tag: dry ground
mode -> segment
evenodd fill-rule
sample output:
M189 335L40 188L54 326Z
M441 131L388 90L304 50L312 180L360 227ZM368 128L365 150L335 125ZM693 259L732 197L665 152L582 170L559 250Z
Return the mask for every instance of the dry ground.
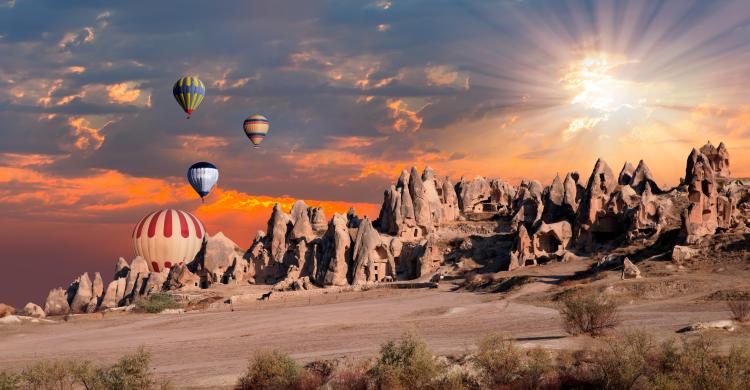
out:
M727 319L729 315L724 302L709 296L718 291L733 293L748 288L750 275L746 261L735 262L726 267L697 267L680 270L664 261L652 261L639 264L646 275L646 279L621 281L617 271L606 271L603 276L558 284L574 273L588 268L590 261L581 260L568 263L554 263L513 273L527 276L526 283L502 293L455 291L456 285L445 282L437 289L402 290L378 289L362 292L329 293L259 302L216 309L176 314L115 314L81 316L54 324L25 324L0 327L0 368L17 368L39 359L78 358L109 363L140 345L146 345L154 356L153 366L159 376L169 378L177 388L225 388L231 386L244 369L249 356L258 348L276 348L287 352L300 361L344 357L363 358L375 355L383 341L397 337L406 330L414 330L426 340L434 352L441 354L462 353L472 349L477 339L493 332L508 332L524 344L542 345L552 349L580 348L592 342L590 338L566 336L553 301L566 289L593 288L616 297L624 303L621 328L641 327L661 338L676 337L676 330L696 321ZM727 343L748 338L747 328L724 336ZM262 287L245 287L246 292L263 293ZM492 275L497 279L509 276L505 273Z

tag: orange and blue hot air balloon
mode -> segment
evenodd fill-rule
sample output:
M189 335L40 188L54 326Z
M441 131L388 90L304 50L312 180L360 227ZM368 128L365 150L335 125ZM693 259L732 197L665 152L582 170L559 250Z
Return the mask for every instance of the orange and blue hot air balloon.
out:
M243 124L243 128L247 136L253 144L257 148L263 140L267 134L269 130L269 120L264 116L259 114L255 114L246 118Z
M190 76L178 79L173 88L173 94L178 103L187 114L189 119L193 112L200 104L204 98L206 91L206 89L202 81L196 77Z

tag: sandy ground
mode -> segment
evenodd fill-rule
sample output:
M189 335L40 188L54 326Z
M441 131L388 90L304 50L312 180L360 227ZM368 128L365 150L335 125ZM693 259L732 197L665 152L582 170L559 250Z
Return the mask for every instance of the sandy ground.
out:
M450 291L454 286L444 283L437 289L402 290L378 289L362 292L319 294L303 298L236 305L233 312L227 308L178 314L107 314L103 317L80 316L68 322L16 325L0 327L0 368L17 368L39 359L80 358L109 364L125 353L134 351L139 345L146 345L153 354L153 366L159 376L167 378L178 388L225 388L234 383L245 367L249 356L259 348L277 348L304 362L318 358L367 357L375 355L383 341L398 337L404 331L413 330L426 339L433 351L440 354L461 353L471 350L478 339L493 332L508 332L522 343L556 349L578 348L592 341L584 337L568 337L561 327L557 310L536 301L558 288L556 275L568 274L585 265L558 264L538 268L529 272L540 274L537 280L507 294L460 292ZM675 335L675 330L694 322L728 318L723 302L696 300L704 291L658 299L638 300L624 306L622 328L644 328L663 338ZM624 283L614 274L597 283ZM262 291L257 287L249 287L250 291ZM729 275L734 284L737 275Z

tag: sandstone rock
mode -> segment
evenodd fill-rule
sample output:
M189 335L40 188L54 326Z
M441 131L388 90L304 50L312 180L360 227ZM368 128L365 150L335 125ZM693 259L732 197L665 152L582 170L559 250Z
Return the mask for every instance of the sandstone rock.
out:
M312 240L314 237L312 226L309 219L307 206L303 201L297 200L294 204L291 211L291 219L293 227L289 235L289 240L301 240L303 239L308 242Z
M93 297L100 298L103 294L103 281L101 276L99 272L95 272L95 277L93 281L92 287Z
M395 276L395 266L394 259L390 256L387 245L384 245L378 232L373 228L371 223L366 216L361 223L354 245L353 255L352 284L358 284L371 281L377 281L381 278L387 275Z
M459 192L458 196L459 202L459 207L461 212L483 212L483 202L489 200L491 193L491 189L488 182L482 176L477 176L471 181L466 181L462 177L459 186Z
M531 261L536 266L536 262L533 250L533 242L527 231L526 227L524 225L520 225L518 232L513 244L512 257L511 263L508 270L510 271L516 268L524 266L527 261Z
M511 215L513 212L513 201L516 195L516 189L511 185L504 181L497 179L492 179L489 181L490 191L490 198L488 203L483 203L482 206L483 207L482 211L489 212L496 212L501 215Z
M291 217L282 211L281 207L277 202L274 206L271 217L268 222L268 230L270 237L270 246L269 251L273 260L280 263L286 251L287 244L286 241L287 230L291 222Z
M639 164L633 173L632 180L630 185L638 194L642 194L646 189L648 187L651 193L660 193L662 192L656 183L650 170L644 161L645 160L640 160Z
M77 280L78 284L75 295L70 303L70 310L74 313L85 313L88 307L90 302L94 296L93 292L91 279L89 277L88 273L83 273Z
M598 159L589 179L578 209L575 220L574 233L576 247L591 250L593 245L596 241L595 234L605 237L615 232L619 225L619 221L613 221L609 218L603 219L606 214L604 208L617 185L613 174L611 170L604 160Z
M522 181L519 187L514 200L514 210L516 210L511 222L511 224L516 230L520 224L525 224L529 228L542 218L544 207L543 195L544 189L538 181Z
M125 296L127 292L127 278L120 278L116 280L117 284L117 291L115 299L116 306L118 306L124 302Z
M623 265L625 257L621 255L617 254L609 254L602 257L597 263L595 267L596 270L602 270L620 267Z
M689 326L677 331L681 333L686 332L699 331L709 329L721 329L726 330L731 332L735 330L735 323L731 320L719 320L715 321L703 322L694 323Z
M696 249L685 246L676 245L673 249L672 254L672 259L674 263L681 264L686 261L691 259L701 252L697 249Z
M437 237L431 234L423 244L422 254L417 259L417 268L420 272L415 277L419 278L431 274L439 267L442 260L443 260L436 243Z
M635 169L630 162L625 162L618 176L618 184L623 185L630 185L633 179L633 175L635 171Z
M23 307L22 312L23 315L35 318L45 318L46 316L45 312L40 306L30 302ZM0 313L0 317L2 316Z
M132 260L129 273L144 273L144 274L149 272L148 264L146 260L142 257L138 256Z
M621 276L621 279L637 279L641 278L641 273L637 266L634 264L626 257L623 261L623 268Z
M20 318L18 316L14 315L7 315L3 317L0 317L0 325L20 324L22 322Z
M118 307L119 301L117 294L118 280L114 280L109 283L105 292L104 293L100 306L100 310L106 310L106 309Z
M576 194L575 182L573 182L569 175L566 175L564 182L557 174L551 184L545 191L544 196L544 202L543 213L541 219L547 223L551 223L565 220L570 221L574 218L576 206L575 198Z
M328 245L328 256L329 260L328 267L324 280L324 285L335 286L343 286L348 284L347 276L348 272L348 261L351 245L351 241L346 224L346 217L340 214L335 213L329 224L327 241Z
M115 273L113 279L117 279L121 277L126 277L129 272L130 268L130 267L125 259L121 257L119 257L118 261L117 261Z
M327 227L327 222L326 217L324 211L322 207L312 207L308 209L308 210L311 223L313 230L318 231L324 231Z
M170 270L165 283L165 289L169 290L173 290L185 288L196 288L200 287L200 278L194 274L184 265L179 264L172 267Z
M714 147L709 140L700 150L700 153L704 154L709 160L716 176L727 178L731 176L730 166L729 157L730 159L729 153L724 143L722 141L718 148Z
M421 226L426 233L432 230L432 218L429 200L421 178L415 167L412 167L409 180L409 189L414 206L414 213L417 226Z
M550 256L552 255L561 256L567 247L572 237L572 229L570 223L566 221L562 221L550 224L542 222L532 237L534 256Z
M67 293L65 289L59 288L55 288L49 292L47 297L45 301L44 310L47 316L54 315L62 315L70 313L70 307L67 298Z
M429 166L424 169L421 179L424 190L425 200L426 198L429 208L431 224L438 224L445 221L443 214L443 202L438 190L442 191L442 185L438 184L437 177L434 171Z
M154 293L160 292L168 276L168 274L164 272L150 272L145 280L145 283L142 289L142 295L147 296Z
M219 282L224 273L234 264L237 259L242 259L244 255L245 251L221 232L211 236L206 235L206 240L204 256L199 268L201 272L196 272L199 274L206 273L209 275L212 282ZM307 219L306 214L304 219Z
M16 309L12 306L6 304L0 303L0 318L8 316L11 316L16 314Z
M442 181L442 191L441 191L443 210L443 215L446 221L452 221L456 220L459 216L460 212L459 210L458 199L454 186L449 179L450 178L445 177Z
M689 206L684 210L682 229L685 240L688 244L697 243L701 238L714 233L719 225L717 204L718 200L717 185L713 169L709 160L705 155L693 149L688 158L685 179L688 186L688 194Z

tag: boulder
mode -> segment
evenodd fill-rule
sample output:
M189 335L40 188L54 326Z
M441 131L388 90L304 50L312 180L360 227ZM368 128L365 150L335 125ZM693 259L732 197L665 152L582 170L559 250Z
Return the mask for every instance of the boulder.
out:
M143 273L145 274L149 272L148 263L144 258L140 256L136 256L131 262L130 267L129 274L138 273Z
M77 280L77 288L74 296L70 304L70 310L74 313L86 313L90 302L94 297L92 283L88 273L83 273Z
M626 257L623 261L623 268L621 276L621 279L637 279L641 278L641 273L637 266L634 264Z
M110 309L111 308L115 308L119 306L119 300L117 294L118 280L114 280L109 283L105 292L104 293L100 306L100 310Z
M38 318L45 318L46 316L45 312L40 306L30 302L24 306L22 310L22 314L29 317ZM2 315L0 313L0 318Z
M165 283L164 288L168 290L173 290L185 288L200 288L200 278L189 270L188 267L183 264L179 264L172 267L169 272Z
M672 261L678 264L682 264L686 261L691 259L700 253L699 249L692 248L685 246L676 245L673 249L672 254Z
M124 258L120 257L119 258L116 264L116 268L115 273L113 279L117 279L122 277L126 277L129 272L130 268L129 264L127 262Z
M70 307L67 298L67 294L66 290L58 287L50 291L45 301L44 307L44 311L48 316L53 315L64 315L70 313Z
M102 297L103 293L103 281L101 276L99 272L95 272L95 277L93 281L92 286L93 297L100 298Z
M0 318L8 316L11 316L16 314L16 309L12 306L6 304L0 303Z

